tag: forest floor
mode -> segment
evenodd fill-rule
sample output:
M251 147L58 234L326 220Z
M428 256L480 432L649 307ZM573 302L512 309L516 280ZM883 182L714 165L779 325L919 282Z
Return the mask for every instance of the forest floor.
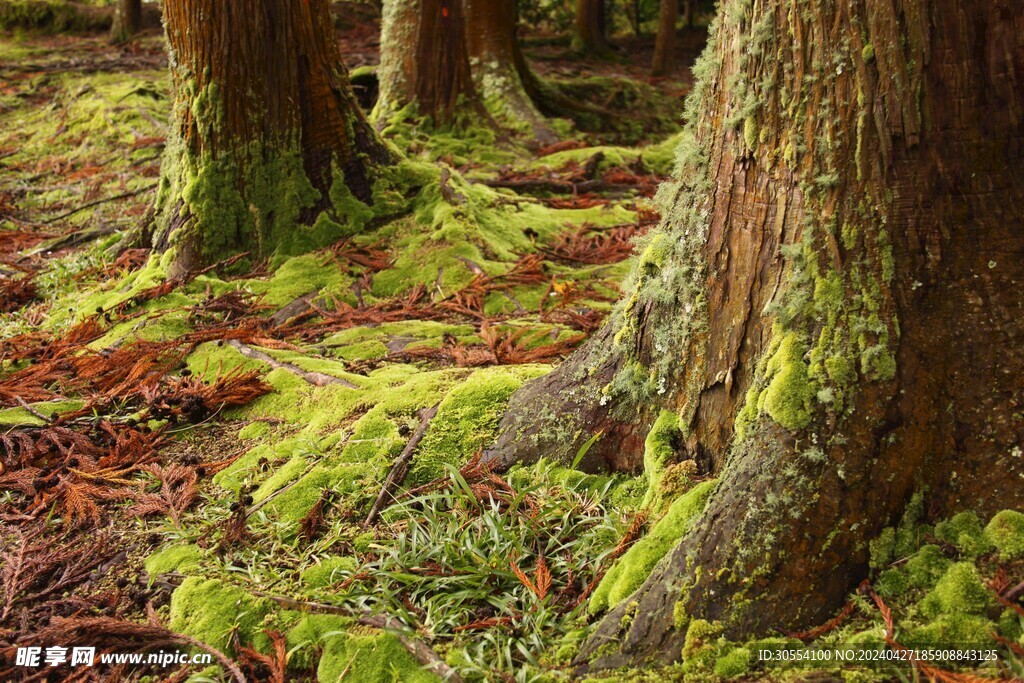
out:
M149 209L158 179L169 108L166 62L160 37L149 34L125 48L111 48L102 37L0 37L0 676L0 680L402 680L563 680L596 612L630 595L691 520L713 482L688 481L680 506L646 508L648 477L585 475L564 464L544 462L497 476L477 463L513 391L580 345L609 312L630 269L634 242L659 220L651 197L672 169L688 68L667 79L646 79L647 44L628 46L633 60L582 62L559 45L537 40L529 55L539 71L612 110L635 113L612 126L543 150L406 126L391 132L392 140L432 180L407 216L319 251L236 273L230 261L182 280L168 280L159 255L116 245ZM993 560L981 520L959 520L953 528L922 528L909 518L879 554L890 578L856 596L829 628L801 635L804 642L884 644L899 619L902 634L944 622L917 605L935 592L976 600L952 625L1000 647L1005 664L988 664L987 674L1021 675L1022 563ZM858 681L914 674L897 664L858 668L802 661L767 667L753 658L759 644L729 643L708 626L693 639L689 664L669 676L795 680L853 671ZM91 645L116 653L155 647L214 652L210 667L17 668L6 658L14 645ZM361 23L340 31L354 71L376 63L375 28ZM394 462L411 454L409 470L394 487L387 482ZM679 46L687 65L701 46L696 34ZM801 638L778 637L760 647L801 646ZM924 543L928 562L901 564Z

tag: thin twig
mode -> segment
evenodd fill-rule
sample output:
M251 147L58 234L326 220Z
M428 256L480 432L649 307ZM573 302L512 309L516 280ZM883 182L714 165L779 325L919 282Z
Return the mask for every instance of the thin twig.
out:
M371 525L376 522L382 510L387 503L394 499L393 493L402 483L409 470L414 452L425 435L431 420L436 414L439 403L430 408L421 410L419 414L420 423L412 437L396 460L368 514L364 524Z
M42 221L42 224L49 224L69 217L84 210L101 204L119 200L138 195L157 187L157 183L152 183L148 185L138 189L110 197L104 198L87 203L65 213L49 219Z

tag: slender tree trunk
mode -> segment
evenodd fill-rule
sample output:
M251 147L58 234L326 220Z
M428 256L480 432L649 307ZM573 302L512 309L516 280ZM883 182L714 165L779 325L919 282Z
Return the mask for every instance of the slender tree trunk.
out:
M696 8L699 0L684 0L684 9L683 13L684 19L683 23L685 28L693 28Z
M378 71L380 85L379 110L375 114L382 122L391 113L411 103L415 104L419 114L431 117L436 123L449 124L459 111L481 114L483 110L470 71L463 6L462 0L386 0L382 20L381 65Z
M607 41L606 34L605 0L576 0L575 15L575 28L574 43L577 49L588 54L602 55L607 53L610 49Z
M554 373L519 390L487 461L500 466L553 453L568 461L594 433L602 433L582 463L587 468L638 469L653 410L668 408L680 417L681 445L676 460L693 460L720 483L699 520L638 591L607 614L577 661L597 668L679 658L689 619L718 620L735 639L825 622L867 572L867 542L899 517L914 492L924 492L932 517L971 508L983 514L1024 505L1023 464L1009 454L1024 441L1024 289L1024 177L1018 171L1024 164L1024 5L978 0L856 0L825 10L792 11L774 2L724 1L688 104L688 139L679 149L681 172L658 193L665 221L642 246L624 298L605 329Z
M673 68L676 31L676 24L678 16L678 0L661 0L659 4L658 27L652 62L651 72L652 76L663 76L669 73Z
M142 13L142 0L118 0L114 12L110 37L111 43L123 43L128 41L141 29Z
M254 258L307 250L335 240L344 233L358 229L367 212L379 166L393 162L391 154L368 125L353 96L334 33L327 0L269 0L255 4L238 0L165 0L164 13L174 92L173 122L158 195L153 246L159 250L175 249L173 272L179 273L241 251L249 251Z

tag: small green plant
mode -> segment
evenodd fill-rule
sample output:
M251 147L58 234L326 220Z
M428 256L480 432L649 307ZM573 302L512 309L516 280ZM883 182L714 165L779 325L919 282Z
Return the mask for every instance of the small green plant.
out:
M515 489L494 475L472 483L452 467L445 487L404 501L384 511L392 536L371 546L370 560L351 572L337 571L341 585L348 585L340 596L344 604L390 614L447 653L447 660L467 680L490 680L511 675L517 680L530 680L552 646L583 637L575 623L582 614L587 588L603 569L604 560L624 531L625 521L602 501L602 496L591 491L539 485Z

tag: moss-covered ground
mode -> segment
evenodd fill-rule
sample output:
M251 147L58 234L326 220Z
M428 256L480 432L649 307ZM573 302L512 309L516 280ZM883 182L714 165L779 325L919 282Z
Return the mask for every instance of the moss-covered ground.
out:
M401 120L384 132L408 158L395 172L419 188L396 218L317 251L239 270L226 263L184 281L168 281L166 257L117 245L152 203L169 108L161 43L151 35L123 53L94 38L18 38L0 35L0 285L25 281L0 310L0 529L4 580L0 595L0 648L49 627L69 635L82 619L147 622L200 641L235 660L252 680L389 681L571 679L571 660L597 615L629 598L697 517L716 482L700 479L692 461L674 462L678 419L666 413L649 436L643 476L599 477L544 462L496 477L479 466L473 456L489 443L510 397L521 384L546 372L600 325L629 269L630 241L657 220L647 196L671 165L678 137L635 134L641 146L599 145L579 133L574 147L542 156L483 132L431 135ZM659 678L800 680L817 674L878 681L914 675L906 665L761 664L757 651L799 645L883 647L891 608L891 637L906 647L969 642L999 651L1000 662L983 664L985 674L1024 675L1021 607L1007 592L1024 576L1024 517L1008 511L988 521L962 515L932 528L910 518L874 543L874 591L851 596L851 606L828 632L731 644L708 622L687 622L687 662L662 672L620 672L611 680ZM763 403L781 421L800 422L802 397L788 395L785 347ZM501 187L503 180L578 182L582 173L604 180L614 191L584 195ZM420 431L407 477L386 493L379 519L366 520L394 462ZM230 680L230 670L182 670L177 680ZM636 88L610 94L635 107L648 90ZM604 86L589 75L565 86L586 93ZM139 680L155 673L144 668L124 675Z

